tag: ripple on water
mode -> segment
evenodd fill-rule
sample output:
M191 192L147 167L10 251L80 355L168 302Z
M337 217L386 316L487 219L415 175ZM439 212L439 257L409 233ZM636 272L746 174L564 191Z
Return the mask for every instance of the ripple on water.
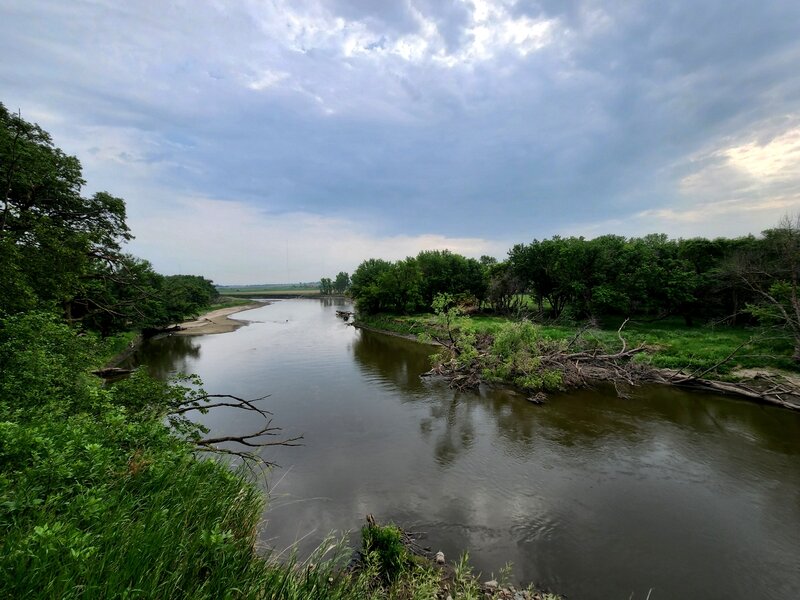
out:
M645 598L652 586L654 599L710 597L749 600L755 595L781 600L800 596L800 415L710 396L697 396L665 388L641 389L636 398L624 401L601 389L552 397L545 406L533 406L515 395L491 389L460 395L439 380L418 378L427 368L427 350L403 340L355 331L333 315L334 307L311 301L284 301L247 313L259 321L232 333L175 342L174 354L153 352L150 363L159 374L174 369L197 371L214 391L255 395L272 392L268 405L285 431L306 434L305 447L276 449L275 455L283 466L281 489L296 500L277 509L265 536L284 548L301 532L315 531L304 543L310 548L331 530L358 529L366 512L427 533L428 542L454 558L466 548L480 571L496 573L507 561L514 563L516 577L537 581L578 599ZM252 427L252 420L219 419L213 428Z

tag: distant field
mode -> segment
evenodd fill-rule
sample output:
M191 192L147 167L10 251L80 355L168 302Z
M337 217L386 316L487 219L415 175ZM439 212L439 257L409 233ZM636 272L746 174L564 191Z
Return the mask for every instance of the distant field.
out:
M242 288L228 287L218 287L218 291L226 296L246 298L267 297L273 296L278 297L316 297L320 295L320 291L318 288L300 287L267 287L247 286Z

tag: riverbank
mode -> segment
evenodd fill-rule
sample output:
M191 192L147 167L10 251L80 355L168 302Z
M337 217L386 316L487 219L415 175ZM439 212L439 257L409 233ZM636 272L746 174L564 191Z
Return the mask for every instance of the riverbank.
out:
M182 417L188 406L205 406L203 391L152 379L144 369L110 387L85 376L100 349L94 336L78 336L72 328L49 317L34 314L8 319L0 335L0 355L4 360L0 375L2 435L3 465L0 475L5 483L0 498L0 598L73 597L77 590L90 597L223 598L236 589L236 597L299 600L346 600L442 597L445 583L453 599L478 596L458 593L481 588L464 560L457 580L445 582L433 565L407 562L399 578L393 580L381 566L387 563L379 545L362 550L367 568L354 572L346 568L354 550L342 544L324 544L308 562L283 561L263 555L257 536L266 498L247 470L232 470L227 462L210 458L201 427ZM497 587L489 596L503 599L508 588Z
M509 318L493 316L477 316L469 318L461 317L453 330L468 332L470 360L465 362L461 350L446 342L453 354L435 365L433 371L446 377L457 387L464 389L486 382L507 384L523 389L535 402L543 401L544 393L583 387L599 381L611 382L625 396L624 388L650 383L679 386L687 389L731 395L800 412L800 380L791 357L791 345L779 338L766 336L758 330L732 327L688 328L673 321L625 323L612 328L532 324L526 343L516 339L517 358L529 363L523 368L514 365L508 348L498 351L492 347L497 334L507 336L511 325L520 323ZM406 316L381 314L359 317L354 326L372 331L429 343L448 339L435 315Z
M230 316L237 313L267 305L268 301L253 302L241 305L222 308L208 312L193 320L181 323L173 333L175 335L190 336L225 333L231 332L248 324L248 321L233 319Z

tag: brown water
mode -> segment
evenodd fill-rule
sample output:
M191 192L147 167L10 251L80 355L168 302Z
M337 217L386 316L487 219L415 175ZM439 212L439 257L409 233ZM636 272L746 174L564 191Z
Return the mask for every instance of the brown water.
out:
M487 576L512 561L514 580L541 584L575 599L705 599L800 599L800 414L717 396L692 394L661 387L641 389L634 399L622 400L606 389L561 395L538 407L506 391L454 392L441 382L418 377L428 368L427 347L396 338L354 330L335 317L336 301L287 300L236 315L253 323L232 333L194 338L169 337L145 346L137 359L161 377L180 371L200 374L209 392L271 397L264 401L288 435L305 434L304 447L271 449L264 456L283 465L270 475L271 497L263 539L280 550L298 540L301 554L316 545L331 531L357 530L367 513L428 535L426 543L453 559L464 549ZM258 424L246 415L218 411L203 418L217 432L246 432Z

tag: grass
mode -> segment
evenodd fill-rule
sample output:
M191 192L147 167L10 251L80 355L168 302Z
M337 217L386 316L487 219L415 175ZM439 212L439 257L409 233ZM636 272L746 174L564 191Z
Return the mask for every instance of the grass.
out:
M251 304L250 300L245 298L228 296L220 296L217 302L206 308L204 312L208 312L221 309Z
M295 294L302 295L318 295L320 291L318 285L306 284L297 285L275 284L265 284L261 285L229 286L217 286L217 290L221 295L235 297L255 297L275 295Z
M240 291L232 290L225 290L225 294L230 297L249 298L262 298L291 296L316 297L321 295L319 289L309 288L289 288L285 289L245 290Z
M681 319L671 318L653 322L631 321L624 327L623 335L629 347L645 343L650 350L637 358L660 368L702 370L719 363L744 344L732 360L717 369L717 375L724 378L730 376L731 372L741 368L769 368L790 371L798 371L791 357L793 347L788 339L776 332L758 328L708 325L704 326L686 327ZM431 330L434 325L434 315L393 316L389 314L358 318L367 325L380 329L408 335L417 335ZM609 319L599 327L588 329L583 333L584 337L610 350L621 347L617 331L623 319ZM477 333L495 334L512 319L501 316L474 315L468 319ZM581 328L575 325L539 324L541 337L554 340L571 340Z

